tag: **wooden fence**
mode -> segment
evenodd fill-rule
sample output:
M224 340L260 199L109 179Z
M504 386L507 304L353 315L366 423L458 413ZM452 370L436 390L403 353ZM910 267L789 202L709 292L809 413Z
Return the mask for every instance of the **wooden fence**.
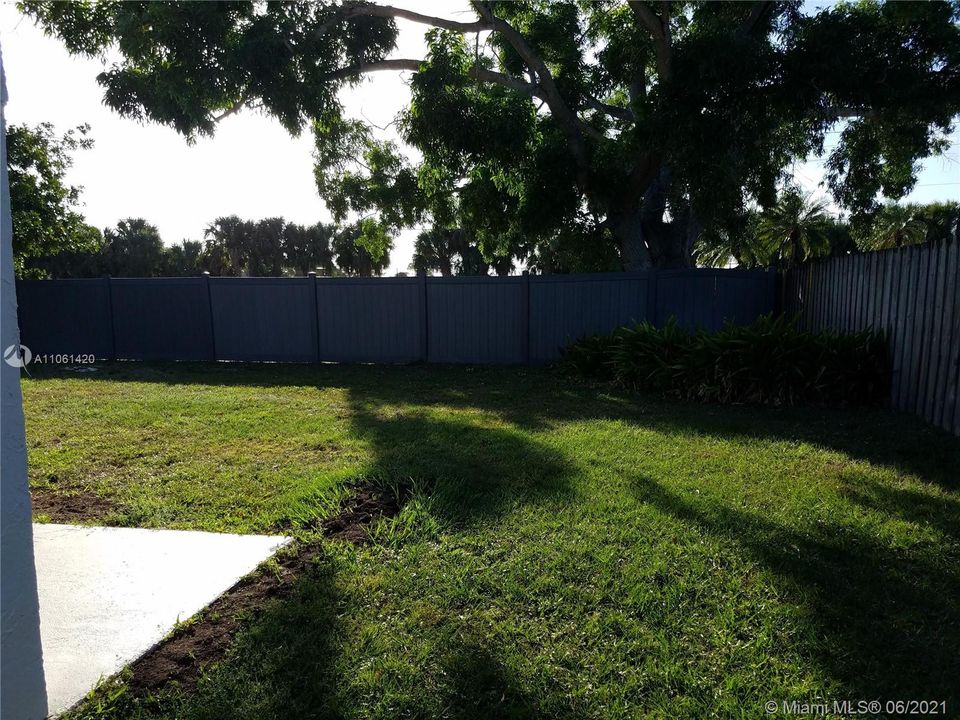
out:
M895 409L915 413L931 423L960 436L960 243L954 241L911 246L901 249L848 256L807 263L787 273L784 279L782 307L785 312L795 314L803 326L811 330L830 328L842 331L853 331L869 328L883 329L889 337L893 375L891 403Z
M186 278L55 280L19 281L17 290L22 343L35 354L89 354L106 359L320 362L415 362L498 364L544 363L558 358L562 347L579 338L645 319L660 325L672 315L685 327L719 328L725 319L745 324L773 310L776 276L769 271L705 270L505 277L299 278Z

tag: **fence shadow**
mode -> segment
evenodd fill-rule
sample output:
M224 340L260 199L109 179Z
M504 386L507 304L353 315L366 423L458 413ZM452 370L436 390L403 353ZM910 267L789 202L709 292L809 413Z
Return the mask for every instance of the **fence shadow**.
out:
M672 492L650 477L636 477L633 484L638 501L649 504L680 521L712 535L732 540L781 579L782 598L803 608L802 622L811 628L799 635L806 639L800 651L807 652L845 686L848 696L863 698L928 698L947 701L948 708L957 700L956 678L960 676L960 655L956 652L960 639L960 576L945 563L935 566L919 557L910 557L846 526L823 524L814 527L785 527L749 512Z

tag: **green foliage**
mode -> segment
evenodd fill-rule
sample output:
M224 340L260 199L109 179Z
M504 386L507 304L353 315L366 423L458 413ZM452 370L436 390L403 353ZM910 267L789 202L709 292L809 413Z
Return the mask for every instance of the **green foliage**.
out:
M212 275L225 276L240 276L248 265L249 246L254 230L254 223L242 220L236 215L216 218L205 230L205 254L207 258L207 267Z
M492 267L499 275L507 275L513 268L512 258L508 255L493 258L492 262L485 258L478 244L469 232L461 228L440 228L436 226L420 233L415 240L414 251L411 267L417 273L439 272L441 276L462 275L488 275Z
M156 227L141 218L128 218L119 222L115 228L107 228L104 232L104 245L102 253L103 260L102 266L105 273L115 277L152 277L160 275L163 265L165 252L162 240Z
M830 249L828 233L829 221L825 201L813 199L811 194L804 194L799 189L791 188L780 195L777 204L761 214L757 228L757 241L777 266L784 267L797 264L806 259L828 254Z
M694 257L699 265L711 267L726 267L732 262L741 267L770 267L787 268L796 263L818 257L833 256L887 249L926 242L953 240L960 237L960 202L938 202L926 204L905 204L887 203L873 213L860 215L851 222L826 215L824 202L814 201L795 190L789 190L782 193L776 205L765 211L747 213L742 224L722 229L714 228L703 235L694 247Z
M204 270L203 243L198 241L184 240L179 244L165 247L158 274L165 277L188 277L201 275Z
M753 208L770 209L794 161L823 155L827 133L840 126L839 142L828 158L828 185L837 203L855 219L876 212L879 192L895 200L911 190L920 160L941 153L960 108L960 86L955 69L960 59L960 3L843 2L805 14L798 1L775 3L667 2L475 3L479 23L492 31L482 44L475 25L447 28L450 23L428 18L428 56L398 65L412 74L412 102L400 116L401 135L424 159L414 168L392 145L375 140L367 126L345 117L336 93L369 71L398 68L381 63L396 47L395 9L364 3L64 3L22 0L21 7L74 53L120 52L116 63L99 77L107 104L126 116L168 124L188 136L213 132L218 118L247 104L263 108L294 134L311 125L317 138L317 184L339 221L374 214L392 231L421 220L439 229L459 227L470 230L484 259L542 257L541 264L558 268L606 264L612 243L624 267L687 266L695 240L727 236ZM579 233L583 257L570 257ZM791 259L805 251L799 241Z
M749 326L727 324L714 334L703 331L687 332L672 319L660 329L646 322L617 330L609 335L586 338L566 349L564 363L579 374L612 382L618 386L679 399L724 403L759 403L776 405L825 404L859 405L884 402L888 396L890 379L887 344L883 335L870 331L848 334L829 331L814 333L798 330L794 322L784 318L762 317Z
M306 123L337 104L336 91L340 83L330 76L337 68L380 60L394 47L397 33L392 20L356 16L337 23L337 32L319 32L337 10L326 3L288 3L128 2L67 3L24 0L19 5L50 32L59 35L72 53L96 56L116 47L122 57L98 78L109 106L126 117L149 120L171 126L185 135L213 133L218 117L252 101L274 116L292 133L299 133Z
M321 275L332 275L334 271L333 258L330 244L334 231L333 226L319 223L307 227L289 222L284 228L283 247L286 264L301 275L307 275L311 272L316 272Z
M880 250L933 241L956 240L960 235L960 202L946 202L923 205L915 204L900 205L889 203L882 206L872 216L859 218L854 227L854 232L858 246L864 250Z
M338 269L346 275L366 277L381 274L389 265L389 253L392 246L392 240L384 226L371 218L368 218L338 230L333 237L332 248Z
M286 224L283 218L279 217L261 219L253 225L252 232L247 238L246 253L247 268L249 275L257 277L277 277L282 275L285 261L284 252L284 232Z
M13 231L13 248L15 272L19 277L46 277L52 267L59 267L66 258L96 251L101 241L100 232L86 223L78 210L81 188L66 183L66 175L73 162L73 152L92 147L94 141L88 137L89 125L82 125L58 137L50 123L42 123L34 127L15 125L6 128L7 164Z
M206 229L203 264L212 275L233 276L280 276L290 272L304 276L312 271L329 275L334 273L333 260L330 242L334 232L333 226L320 223L310 226L289 223L278 217L254 221L243 220L236 216L226 216L215 219Z

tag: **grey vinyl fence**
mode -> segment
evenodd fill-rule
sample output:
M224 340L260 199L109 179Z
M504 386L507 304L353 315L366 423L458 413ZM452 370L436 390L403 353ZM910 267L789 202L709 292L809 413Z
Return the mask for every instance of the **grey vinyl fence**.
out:
M323 362L412 362L498 364L544 363L558 358L563 347L579 338L645 319L660 325L673 315L683 326L716 329L726 320L745 324L773 310L776 276L769 271L701 270L512 277L288 278L169 278L18 281L17 288L22 343L35 354L92 354L104 359Z
M934 424L960 436L960 242L941 242L865 254L853 255L805 264L787 274L784 281L783 310L797 316L804 327L813 330L830 328L842 331L855 331L867 328L883 329L889 337L893 375L891 403L894 408L916 414Z

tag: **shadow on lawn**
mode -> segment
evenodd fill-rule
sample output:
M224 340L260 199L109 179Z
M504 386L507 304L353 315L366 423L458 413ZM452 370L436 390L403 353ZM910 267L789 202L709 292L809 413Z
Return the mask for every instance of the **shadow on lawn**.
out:
M308 575L301 578L294 596L270 606L241 638L226 661L212 671L191 695L172 695L168 700L148 701L147 715L213 720L312 718L335 720L354 715L361 706L377 717L420 717L433 707L433 717L455 720L486 720L492 718L564 720L568 716L542 710L537 700L523 691L495 654L468 642L456 641L434 648L428 656L407 659L406 667L375 653L372 663L360 667L343 654L351 652L350 626L339 619L348 602L339 589L335 561L323 557ZM114 710L113 718L134 716L133 698L123 698ZM438 683L429 689L420 685L426 677Z
M809 654L842 683L847 696L866 699L926 698L946 701L949 708L959 701L957 679L960 674L960 580L955 563L946 558L935 566L929 558L911 557L845 525L819 524L815 527L786 528L749 512L676 494L651 478L636 478L634 486L638 499L687 524L694 525L708 533L733 540L781 579L784 599L805 609L802 618L813 626L798 651Z
M372 460L364 473L369 477L392 482L412 480L428 493L431 513L456 525L468 525L473 521L499 516L518 503L536 503L572 493L568 482L577 465L570 459L512 427L486 427L481 423L430 416L421 411L402 411L396 414L381 415L376 409L378 398L351 392L353 431L369 443Z
M338 388L347 391L357 406L410 403L425 409L436 407L473 408L493 413L522 430L544 430L560 422L600 419L619 420L665 433L694 433L730 439L764 439L809 443L876 464L899 468L951 490L960 487L960 440L909 415L877 409L799 408L785 409L673 403L591 387L552 369L510 367L301 365L218 363L107 363L96 373L79 374L45 368L35 373L37 381L52 377L123 382L127 381L224 386ZM372 419L358 418L358 428L377 432ZM431 421L424 418L422 430L428 430Z

